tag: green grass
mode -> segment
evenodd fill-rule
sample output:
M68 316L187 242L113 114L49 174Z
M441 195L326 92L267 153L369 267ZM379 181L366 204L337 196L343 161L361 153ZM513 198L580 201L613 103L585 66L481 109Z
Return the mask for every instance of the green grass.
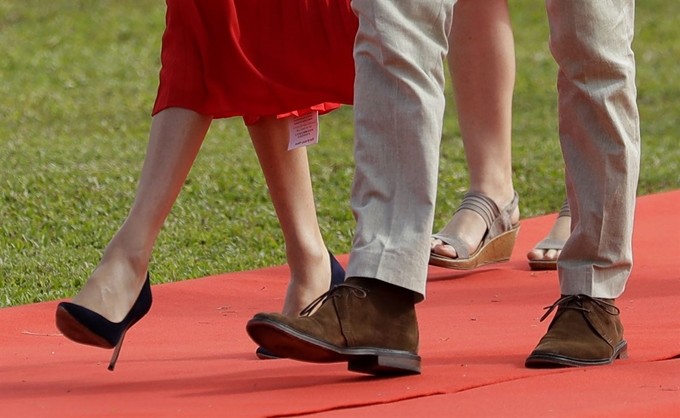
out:
M72 296L98 262L101 252L126 215L134 195L138 174L144 157L151 110L158 82L160 39L164 25L164 3L153 0L0 0L0 307ZM215 122L186 184L159 238L152 262L154 282L164 282L285 263L283 241L252 146L240 118ZM557 211L563 197L562 165L556 131L555 66L546 47L547 27L542 2L518 0L511 2L516 36L518 69L514 111L514 156L515 184L521 196L524 217ZM678 167L680 156L675 127L680 110L680 26L668 16L680 15L680 3L661 0L638 2L637 49L640 111L642 115L643 159L639 193L645 194L680 188ZM349 251L354 223L347 203L353 170L351 108L346 108L322 118L322 143L309 148L319 216L328 247L339 253ZM444 224L466 189L466 171L454 107L450 104L446 116L436 228Z

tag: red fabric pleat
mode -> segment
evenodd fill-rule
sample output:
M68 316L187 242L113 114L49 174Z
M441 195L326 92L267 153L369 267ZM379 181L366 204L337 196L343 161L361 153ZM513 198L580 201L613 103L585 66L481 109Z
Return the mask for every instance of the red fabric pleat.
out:
M170 107L182 107L215 117L278 115L291 112L304 112L314 106L323 112L337 108L339 104L351 104L353 99L354 67L352 52L358 22L350 7L348 0L337 1L325 0L167 0L166 29L163 36L161 58L160 83L153 114Z

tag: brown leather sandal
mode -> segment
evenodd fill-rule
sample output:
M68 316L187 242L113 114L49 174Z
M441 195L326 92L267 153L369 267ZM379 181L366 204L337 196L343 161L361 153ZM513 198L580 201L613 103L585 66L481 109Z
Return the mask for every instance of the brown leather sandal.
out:
M534 248L534 250L562 250L567 240L563 240L552 238L546 238L538 243ZM529 260L528 262L531 270L557 270L557 259L553 260ZM570 217L570 209L566 198L557 218Z
M452 269L468 270L484 265L508 261L511 257L519 228L519 223L512 224L511 218L518 205L519 197L515 191L513 201L501 210L500 210L494 201L488 197L478 193L468 192L456 212L463 210L471 210L480 215L487 225L487 230L478 248L471 255L467 245L459 237L447 235L447 226L431 237L438 239L454 248L458 256L456 259L431 252L429 264Z

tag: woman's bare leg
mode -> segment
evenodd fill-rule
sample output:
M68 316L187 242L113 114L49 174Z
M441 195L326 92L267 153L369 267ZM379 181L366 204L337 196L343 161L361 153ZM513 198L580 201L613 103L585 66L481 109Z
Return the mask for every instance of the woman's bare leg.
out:
M100 262L84 286L74 298L72 302L99 313L110 321L119 322L124 318L134 303L144 282L152 250L162 226L170 211L197 155L211 122L212 118L182 108L171 108L159 112L152 120L148 147L134 202L127 219L109 243Z
M450 37L449 65L454 86L459 122L466 155L470 179L470 191L481 193L491 198L501 209L510 203L514 195L511 160L511 134L512 100L515 76L514 42L507 0L459 0L455 7L453 28ZM469 245L471 254L478 247L486 230L486 225L480 216L473 211L464 210L457 213L446 226L446 231L456 231L456 235ZM452 258L457 257L455 249L434 238L431 242L432 252ZM519 222L519 209L511 220Z
M296 317L300 311L320 295L329 289L330 281L330 260L318 224L307 155L305 147L287 151L289 137L287 120L274 117L263 117L257 123L248 127L250 135L260 162L283 233L286 247L286 254L291 275L282 313Z

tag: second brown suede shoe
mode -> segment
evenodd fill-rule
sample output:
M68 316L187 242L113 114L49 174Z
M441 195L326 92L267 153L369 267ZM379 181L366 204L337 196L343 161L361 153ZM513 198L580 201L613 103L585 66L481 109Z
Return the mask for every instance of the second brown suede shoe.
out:
M246 329L250 337L262 347L278 356L303 361L319 363L348 362L348 370L375 375L393 375L420 374L421 359L418 355L418 331L413 292L375 279L359 278L350 278L343 284L336 286L304 310L303 315L311 312L321 302L321 307L311 315L292 318L278 313L260 313L248 322Z
M568 295L560 298L552 305L541 319L542 322L556 307L557 311L550 325L547 332L525 362L525 366L529 368L539 368L604 365L613 363L616 358L627 358L627 344L623 337L623 328L619 316L619 310L615 305L613 299L594 298L586 295Z

